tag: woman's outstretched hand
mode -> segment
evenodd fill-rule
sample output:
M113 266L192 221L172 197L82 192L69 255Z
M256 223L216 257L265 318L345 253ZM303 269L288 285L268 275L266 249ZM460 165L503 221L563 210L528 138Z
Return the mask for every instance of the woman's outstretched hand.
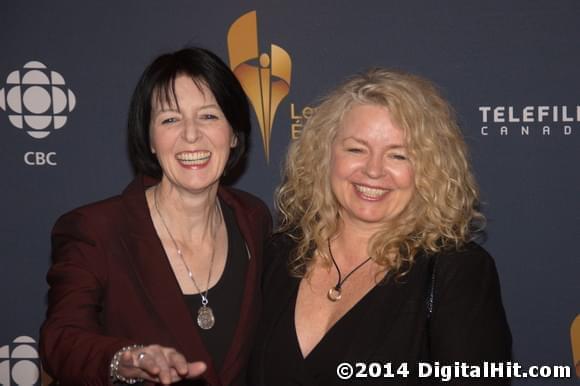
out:
M125 352L121 355L117 373L126 378L141 378L145 380L168 385L186 379L190 379L198 377L205 371L207 367L205 363L200 361L194 362L187 362L184 356L173 348L156 345L151 345L145 347L133 349Z

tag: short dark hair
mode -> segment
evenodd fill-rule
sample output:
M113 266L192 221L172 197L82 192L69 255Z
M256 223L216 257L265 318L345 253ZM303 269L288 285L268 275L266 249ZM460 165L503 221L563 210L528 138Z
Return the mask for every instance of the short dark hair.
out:
M237 139L237 146L231 150L230 155L224 170L229 172L244 155L251 127L248 100L241 85L233 73L223 61L215 54L203 48L186 48L181 50L159 56L145 69L133 93L130 105L128 120L128 143L130 159L135 172L158 178L162 177L162 171L156 156L151 151L150 136L149 132L152 107L152 98L156 92L162 98L176 101L174 87L176 77L180 75L188 75L198 86L205 85L212 92L218 104L223 112Z

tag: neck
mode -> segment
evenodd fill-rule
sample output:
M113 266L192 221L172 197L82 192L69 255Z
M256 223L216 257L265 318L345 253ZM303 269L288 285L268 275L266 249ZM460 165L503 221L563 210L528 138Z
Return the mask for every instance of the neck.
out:
M377 227L361 227L349 222L341 221L337 235L331 239L331 245L333 249L333 253L336 260L341 262L346 265L355 265L365 260L369 257L369 242L371 238L377 231Z
M177 240L188 243L190 242L201 243L213 238L222 220L218 204L217 193L217 185L205 191L197 193L192 193L178 189L163 179L158 185L148 191L150 206L155 211L160 210L157 214L162 216L173 235Z

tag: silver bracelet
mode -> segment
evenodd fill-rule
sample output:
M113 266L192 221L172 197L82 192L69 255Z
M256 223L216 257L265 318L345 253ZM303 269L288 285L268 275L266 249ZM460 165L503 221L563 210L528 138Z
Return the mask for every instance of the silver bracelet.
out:
M126 352L131 350L144 348L146 346L138 344L133 344L135 345L125 346L115 353L110 363L110 377L113 383L117 382L121 382L127 384L134 384L138 382L142 382L144 380L140 378L127 378L117 373L120 363L121 356Z

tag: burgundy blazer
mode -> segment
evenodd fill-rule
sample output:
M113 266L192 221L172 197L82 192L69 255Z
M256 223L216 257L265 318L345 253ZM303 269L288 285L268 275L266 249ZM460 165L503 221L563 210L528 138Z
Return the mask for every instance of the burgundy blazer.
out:
M47 318L41 328L40 347L44 368L62 385L110 385L109 365L114 353L124 346L135 344L157 344L174 348L186 356L188 361L204 361L209 366L201 379L188 384L217 386L243 384L244 373L252 342L261 300L259 285L262 266L263 242L271 230L271 217L264 203L250 194L229 188L219 187L218 197L234 211L237 222L250 254L240 315L234 337L219 374L198 332L155 229L148 209L144 190L158 181L139 175L121 195L79 208L62 216L57 222L52 233L52 265L46 277L49 285Z

